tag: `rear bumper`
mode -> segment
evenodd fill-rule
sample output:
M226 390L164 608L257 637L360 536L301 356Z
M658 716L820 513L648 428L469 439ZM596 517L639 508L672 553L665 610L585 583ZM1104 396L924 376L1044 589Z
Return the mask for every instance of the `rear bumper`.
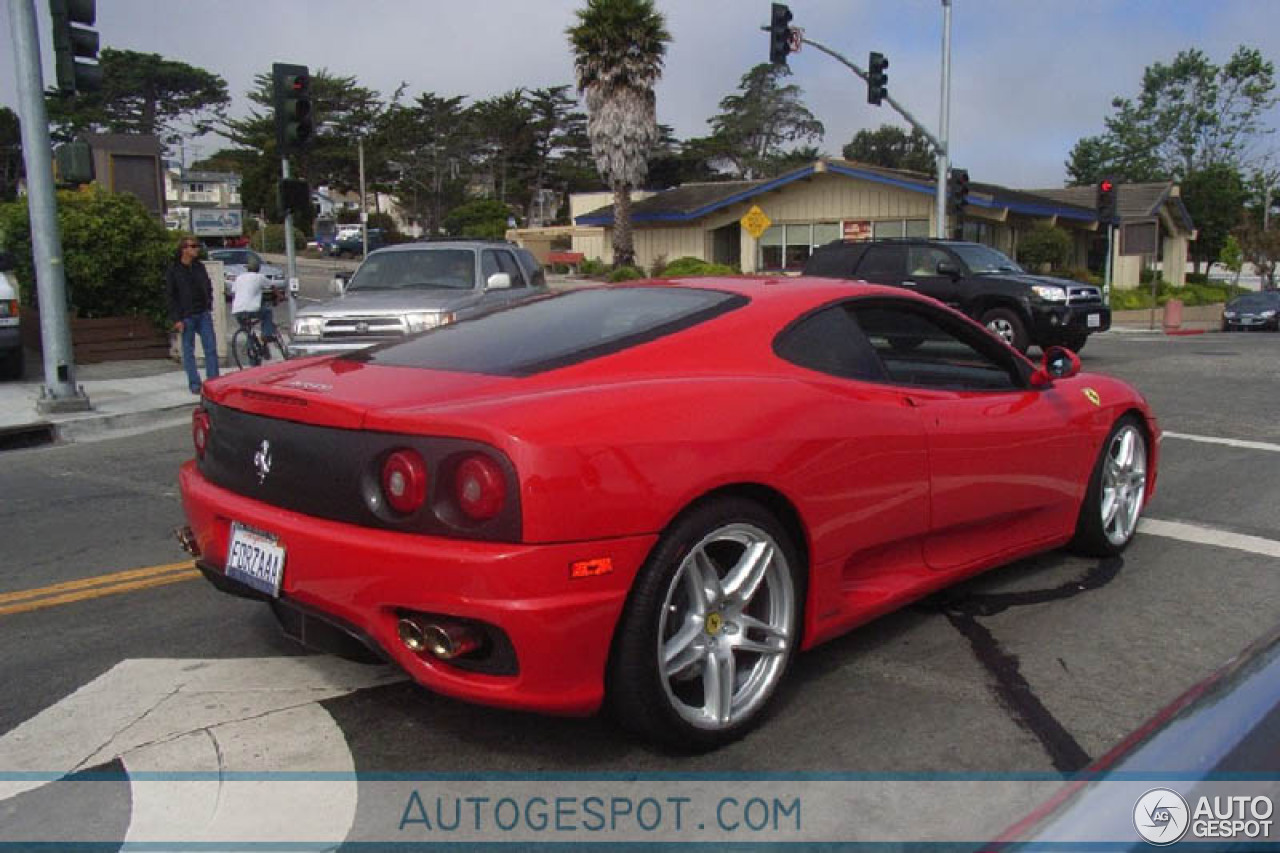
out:
M0 327L0 351L6 352L21 349L22 343L20 328L17 324L12 326Z
M540 545L476 542L369 529L286 511L219 488L203 478L192 461L182 467L179 480L185 512L202 555L202 571L223 591L271 600L288 628L292 611L322 622L312 628L337 629L402 667L415 680L437 692L479 703L560 714L588 714L600 707L611 640L632 581L657 538L653 535L596 541ZM509 640L516 659L515 675L492 675L410 652L398 639L397 618L406 610L478 621L500 630ZM275 535L286 552L280 600L255 594L222 574L233 518ZM614 564L612 574L570 580L571 563L608 556Z

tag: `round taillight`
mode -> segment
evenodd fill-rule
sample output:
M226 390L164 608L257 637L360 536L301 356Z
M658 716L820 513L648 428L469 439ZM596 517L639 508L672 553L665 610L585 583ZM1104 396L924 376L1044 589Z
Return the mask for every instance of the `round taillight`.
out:
M192 435L195 451L198 458L203 459L207 448L211 426L211 422L208 413L202 409L198 409L193 412L192 427Z
M473 455L468 457L458 466L455 477L455 498L459 508L466 516L476 521L485 521L493 518L499 514L505 501L506 493L505 477L499 466L489 456Z
M403 514L409 514L420 508L425 501L427 490L427 467L420 454L412 450L398 450L389 455L383 465L381 475L382 490L388 504L396 511Z

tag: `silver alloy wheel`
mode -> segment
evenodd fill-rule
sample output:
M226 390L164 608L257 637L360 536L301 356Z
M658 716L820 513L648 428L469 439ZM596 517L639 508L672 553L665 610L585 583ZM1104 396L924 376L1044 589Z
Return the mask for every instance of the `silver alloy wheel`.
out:
M1103 533L1113 545L1122 546L1134 535L1144 500L1146 483L1146 452L1144 435L1136 426L1127 423L1112 436L1107 448L1103 467L1100 508Z
M1001 338L1007 345L1014 346L1015 334L1012 323L1002 317L997 317L986 324L987 328Z
M657 651L660 676L670 705L686 722L701 729L724 730L751 715L767 700L781 677L796 631L795 587L783 550L769 533L750 523L731 523L712 531L694 546L671 578L661 612Z

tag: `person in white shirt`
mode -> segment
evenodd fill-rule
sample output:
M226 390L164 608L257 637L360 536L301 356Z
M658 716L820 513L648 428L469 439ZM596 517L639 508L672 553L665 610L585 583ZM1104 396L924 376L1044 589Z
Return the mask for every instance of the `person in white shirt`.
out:
M255 317L260 318L263 338L269 339L275 336L271 304L264 304L264 293L267 288L267 279L260 271L260 261L251 255L246 264L246 271L238 275L232 286L233 297L231 309L233 315L242 327L248 327Z

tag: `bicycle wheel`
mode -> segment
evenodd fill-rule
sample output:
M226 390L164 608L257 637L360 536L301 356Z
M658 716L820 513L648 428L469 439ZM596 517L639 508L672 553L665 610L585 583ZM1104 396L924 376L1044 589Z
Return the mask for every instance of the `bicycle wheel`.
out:
M275 336L264 339L264 346L268 358L286 360L290 358L289 343L287 334L281 329L277 328Z
M237 367L242 369L256 365L253 360L255 340L246 329L240 328L233 334L231 342L231 350L233 359Z

